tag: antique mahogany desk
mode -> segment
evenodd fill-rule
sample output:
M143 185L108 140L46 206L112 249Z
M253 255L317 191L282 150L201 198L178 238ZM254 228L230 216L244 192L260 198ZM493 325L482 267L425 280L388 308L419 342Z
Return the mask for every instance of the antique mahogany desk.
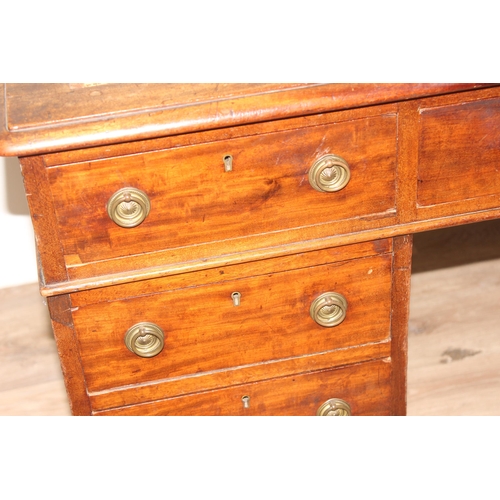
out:
M6 84L1 91L0 155L19 157L35 233L42 294L47 300L72 411L75 415L400 415L406 412L406 352L412 232L500 217L500 87L490 84L122 84Z

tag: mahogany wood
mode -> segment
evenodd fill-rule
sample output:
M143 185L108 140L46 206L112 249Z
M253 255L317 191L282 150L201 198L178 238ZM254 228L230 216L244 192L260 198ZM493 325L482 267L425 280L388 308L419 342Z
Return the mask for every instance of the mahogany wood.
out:
M350 348L333 350L309 356L302 356L242 367L235 370L221 370L208 372L199 376L173 378L150 383L138 384L88 394L94 412L107 409L139 404L187 394L194 394L201 390L206 391L215 390L250 383L255 383L280 377L343 366L347 363L352 364L390 357L391 349L390 340L367 344Z
M172 290L236 280L250 276L262 276L294 269L310 268L315 266L373 256L392 252L393 246L393 239L382 239L351 245L325 248L314 251L304 251L281 257L260 260L252 264L244 263L223 266L218 268L187 272L159 278L142 280L133 283L135 297L157 294L168 290ZM117 284L104 287L98 287L80 292L76 292L71 295L73 307L124 299L130 290L130 284Z
M313 415L324 400L335 397L348 399L354 414L405 414L408 310L411 263L411 236L414 232L500 217L498 171L500 130L499 119L500 86L485 84L318 85L314 84L202 85L29 85L6 85L2 95L0 153L20 156L39 254L42 293L47 297L73 414L277 414ZM150 195L153 210L138 228L122 229L106 215L106 201L121 187L137 187ZM313 161L329 152L344 157L351 167L351 181L341 192L325 194L313 190L306 178ZM127 328L141 321L157 322L166 332L165 349L153 359L138 358L122 342ZM309 316L310 301L326 290L344 293L349 305L345 322L329 330L317 325ZM222 156L233 155L233 172L224 172ZM242 303L235 307L229 295L236 290L242 294ZM240 397L250 395L250 408L244 408Z
M390 333L391 254L286 271L208 285L177 289L171 289L159 294L136 297L133 285L127 288L125 298L75 308L73 315L80 347L80 352L89 390L93 392L127 385L132 381L140 383L183 376L199 375L214 370L230 369L274 360L314 354L389 339ZM163 351L153 358L145 359L130 352L124 344L125 331L140 321L147 321L157 324L165 333L165 345ZM329 328L318 325L309 315L310 304L318 295L331 291L338 292L346 297L348 303L347 316L339 326ZM241 305L234 306L230 295L235 291L241 292Z
M270 380L255 384L243 385L215 391L198 393L141 405L125 407L101 413L111 415L233 415L314 416L322 403L331 398L340 398L349 402L353 415L390 415L392 406L390 377L391 373L390 358L354 365L349 367L295 375L283 378ZM250 396L250 408L244 408L241 400L242 396Z
M497 206L500 192L500 178L497 174L500 157L500 98L465 103L461 102L445 106L433 107L429 105L420 107L420 130L417 203L421 207L456 203L470 211L467 205L476 208L488 208Z
M289 241L288 236L294 229L286 233L278 233L282 238L275 236L275 244L268 247L244 250L239 244L235 245L234 252L217 255L207 256L212 247L208 245L190 248L191 251L184 251L153 254L155 258L147 254L129 260L128 265L142 263L145 267L128 271L121 267L111 274L98 275L95 270L101 267L92 264L92 277L77 279L62 283L46 284L41 287L41 295L47 296L88 290L121 284L146 280L201 270L213 270L221 266L234 265L254 261L264 261L278 257L290 255L294 252L309 252L326 247L338 245L348 245L364 242L368 238L384 238L464 224L495 219L500 217L500 208L496 208L420 222L383 226L384 219L377 221L377 227L369 231L358 231L345 235L327 234L327 228L322 228L321 236L310 240L296 241ZM351 226L358 227L358 220L354 220ZM298 229L295 234L300 235L302 231ZM319 236L319 231L315 231L315 236ZM117 262L116 268L122 262ZM302 232L307 234L307 229Z
M46 171L44 167L43 159L39 157L25 158L20 162L24 180L24 185L33 224L39 269L40 282L41 286L45 285L47 275L51 281L67 281L67 271L64 260L63 250L59 236L58 221L53 209L52 198Z
M85 376L81 364L79 350L76 339L71 311L71 301L69 295L61 295L48 298L48 303L52 325L60 359L63 374L71 408L73 415L88 415L90 412L90 404Z
M408 341L407 335L409 318L410 290L412 255L412 235L407 235L394 239L394 254L392 280L391 341L392 391L394 415L406 415L407 388L406 384Z
M232 239L287 230L331 223L330 231L337 233L346 231L340 221L377 216L377 220L389 216L395 209L396 115L383 116L236 139L91 162L48 169L60 237L68 264L73 264L72 275L78 277L79 264L106 260L109 273L113 268L113 259L159 251L169 252L177 248L222 241L229 247ZM151 200L151 212L140 226L133 228L121 228L108 217L106 203L114 192L126 187L135 187L145 192ZM315 161L326 154L336 154L346 159L351 169L351 180L345 188L335 193L321 193L313 189L308 181L308 171ZM233 172L225 172L223 159L227 155L233 156Z
M489 84L386 84L382 85L364 84L270 84L109 84L100 86L72 84L5 84L0 96L0 106L5 111L0 114L0 154L8 156L22 156L87 147L99 144L113 144L182 133L228 127L292 117L397 101L430 95L441 94L489 86Z

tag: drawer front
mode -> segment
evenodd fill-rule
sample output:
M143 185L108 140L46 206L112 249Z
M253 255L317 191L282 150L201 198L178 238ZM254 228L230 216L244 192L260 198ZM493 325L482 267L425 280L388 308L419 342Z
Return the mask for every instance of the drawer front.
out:
M80 355L89 391L94 392L122 386L178 377L198 375L216 370L250 366L254 364L334 350L388 339L390 335L391 287L391 273L392 253L377 256L274 273L223 282L168 291L151 295L93 304L74 308L73 317L80 347ZM164 346L160 353L150 358L141 357L127 348L124 341L126 332L133 326L143 322L152 323L160 328L164 336ZM310 315L311 303L325 292L334 292L342 295L348 301L345 320L336 326L321 326ZM237 306L231 296L235 292L240 293L240 302ZM133 295L133 284L125 287Z
M106 415L229 415L242 416L247 415L290 416L314 416L322 404L333 398L347 402L353 416L372 415L388 415L392 414L390 381L391 373L391 365L388 359L357 364L353 366L274 379L252 384L246 384L235 387L163 400L152 403L132 406L96 413Z
M72 257L70 261L84 263L213 242L221 242L295 228L328 223L379 214L395 213L395 189L396 115L389 114L344 122L264 134L129 156L49 168L48 172L64 254ZM138 226L124 228L112 221L106 208L111 197L123 188L135 188L147 195L150 203L149 215ZM340 156L349 164L350 180L341 191L326 193L315 190L308 181L308 173L314 163L327 154ZM223 158L232 156L232 171L226 171Z
M500 165L500 99L496 98L421 110L420 119L418 182L418 205L422 207L471 201L468 205L464 203L464 211L488 208L498 206L498 196L500 192L500 176L498 172ZM454 207L454 213L461 211Z

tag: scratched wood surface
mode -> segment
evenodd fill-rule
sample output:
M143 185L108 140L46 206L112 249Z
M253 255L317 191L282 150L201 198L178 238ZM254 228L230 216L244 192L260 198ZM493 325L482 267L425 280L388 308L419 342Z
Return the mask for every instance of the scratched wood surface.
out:
M85 263L180 248L291 229L332 222L332 233L352 232L353 220L378 214L378 219L395 209L395 154L397 146L396 118L394 114L365 118L313 127L303 127L310 121L304 118L301 129L264 134L257 128L259 135L137 155L124 156L51 168L47 172L58 221L58 233L66 260L79 266ZM347 159L351 172L351 179L344 189L330 196L312 189L305 173L317 160L330 151L334 143L335 154ZM115 192L125 187L134 187L148 194L152 208L144 222L137 227L124 229L113 222L106 211L108 201ZM223 158L228 155L233 157L233 172L224 172ZM114 272L114 264L108 263L108 272Z
M323 352L337 348L347 348L388 339L390 332L390 277L391 255L379 256L256 277L204 286L176 290L145 297L129 298L130 293L120 300L80 307L72 313L79 341L82 364L87 375L87 386L92 393L135 383L144 383L156 380L167 380L193 374L201 376L215 370L226 370L246 365ZM123 331L145 319L159 325L166 333L165 346L161 353L147 361L129 352L123 344ZM309 316L310 305L320 290L328 290L335 281L335 291L344 295L349 303L346 320L335 328L325 328L316 324ZM243 298L240 307L234 308L230 294L238 290ZM268 365L268 376L274 376L273 367ZM211 307L204 307L209 297Z
M103 84L3 84L0 90L0 154L4 156L24 156L42 152L68 150L98 144L106 144L174 134L186 131L190 132L303 115L304 103L308 101L308 114L376 104L397 100L483 87L492 84L353 84ZM109 113L115 113L114 120L109 120Z
M499 320L500 282L500 220L481 223L414 235L414 251L409 335L408 388L408 415L500 415L500 324ZM51 331L48 313L38 292L37 283L24 286L0 290L0 318L4 327L0 347L0 415L70 415L55 344Z

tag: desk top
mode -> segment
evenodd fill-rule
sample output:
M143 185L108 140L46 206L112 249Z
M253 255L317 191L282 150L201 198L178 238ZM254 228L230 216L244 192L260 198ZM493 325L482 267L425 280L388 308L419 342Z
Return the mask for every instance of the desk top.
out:
M226 127L391 102L491 86L490 84L299 84L92 84L2 84L0 95L0 156L23 156L75 149Z

